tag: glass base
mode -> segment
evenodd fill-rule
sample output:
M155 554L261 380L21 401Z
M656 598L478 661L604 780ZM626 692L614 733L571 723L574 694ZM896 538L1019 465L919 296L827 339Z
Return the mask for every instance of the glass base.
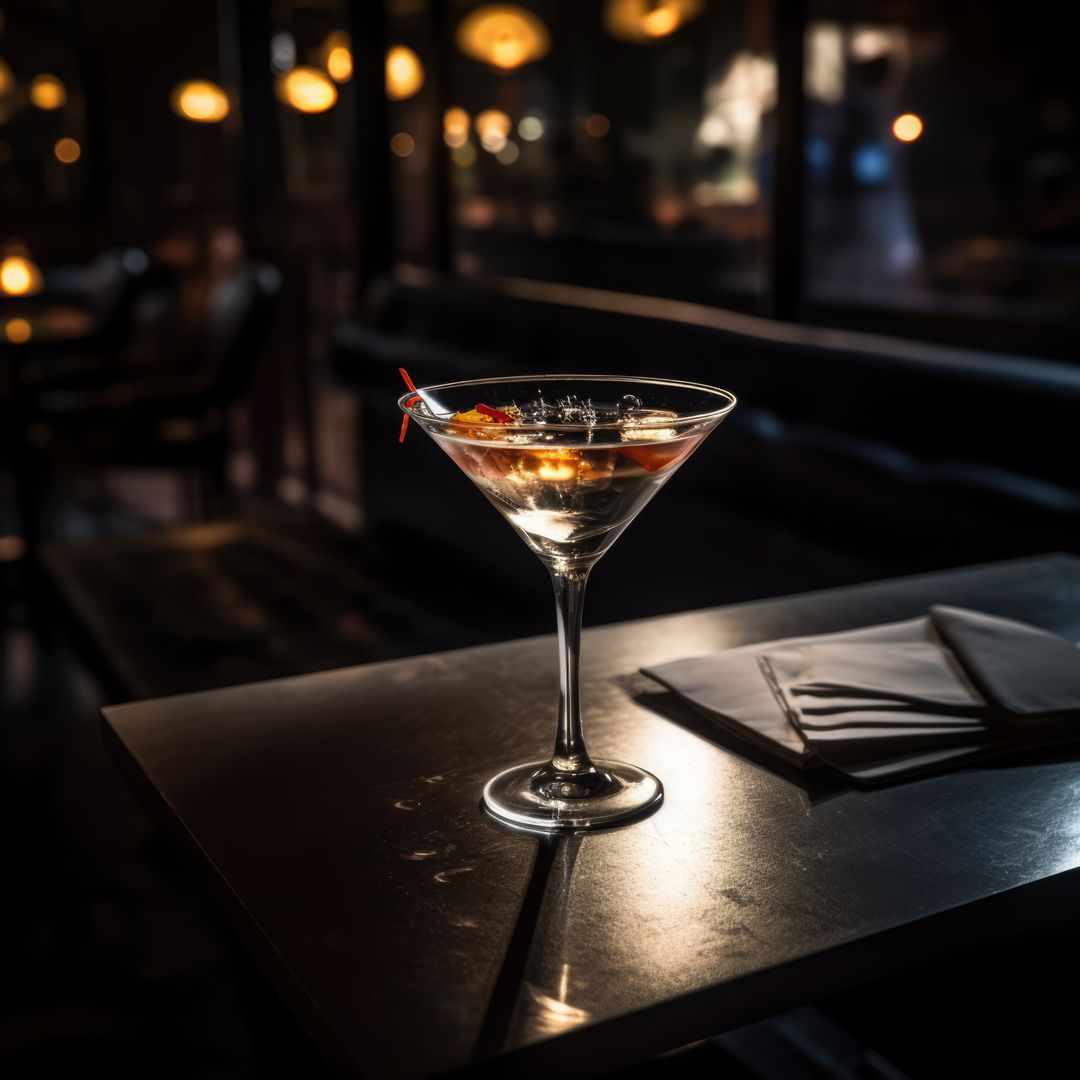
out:
M541 787L550 790L560 787L551 783L552 767L549 761L535 762L511 768L493 777L484 788L483 805L492 816L509 825L535 831L567 830L605 827L651 812L661 805L663 797L662 783L649 772L628 764L597 759L594 773L590 774L589 794L579 795L570 794L577 785L567 783L561 785L569 797L547 797L537 789Z

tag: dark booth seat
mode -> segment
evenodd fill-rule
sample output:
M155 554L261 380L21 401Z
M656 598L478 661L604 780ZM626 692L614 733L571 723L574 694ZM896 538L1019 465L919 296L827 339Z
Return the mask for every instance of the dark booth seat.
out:
M360 392L365 536L359 541L277 515L126 540L50 549L44 561L97 669L116 698L155 696L551 631L545 575L533 556L429 439L416 430L399 446L400 365L423 383L519 372L604 371L698 379L732 388L740 406L617 543L590 585L588 620L611 621L1048 550L1078 550L1080 497L1072 472L1071 424L1080 402L1080 372L1065 365L971 354L854 335L811 330L670 302L510 282L500 294L460 285L388 282L379 290L374 321L337 327L337 371Z
M741 399L738 408L608 556L626 568L598 573L592 589L605 620L1050 550L1077 550L1080 545L1080 479L1076 474L1073 427L1080 414L1080 368L1057 362L972 352L868 335L791 325L690 304L521 281L445 284L413 274L408 281L385 281L375 294L372 320L337 327L336 371L362 394L365 509L374 532L430 534L434 542L476 550L477 535L448 525L479 505L431 445L398 447L396 400L403 387L396 368L406 366L418 384L513 373L595 372L682 378L728 387ZM479 524L489 582L521 574L517 539ZM640 574L650 555L673 567L671 572ZM632 591L620 577L635 573Z

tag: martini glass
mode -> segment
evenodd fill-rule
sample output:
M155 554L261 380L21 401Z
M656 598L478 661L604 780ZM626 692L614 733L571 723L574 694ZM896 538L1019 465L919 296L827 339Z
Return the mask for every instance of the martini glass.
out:
M483 805L492 815L511 826L542 831L601 827L656 809L663 797L662 782L646 770L620 762L590 758L583 736L579 702L579 654L584 593L589 572L629 524L736 404L732 393L708 386L657 379L595 376L532 376L456 382L421 388L403 395L398 404L456 463L506 519L549 570L555 590L560 661L560 696L554 752L549 760L519 764L494 776L484 788Z

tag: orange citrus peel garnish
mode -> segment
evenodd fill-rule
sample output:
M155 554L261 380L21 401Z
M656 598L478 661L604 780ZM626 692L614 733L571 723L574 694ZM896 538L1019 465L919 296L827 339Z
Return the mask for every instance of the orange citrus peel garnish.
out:
M682 442L662 443L655 445L634 445L621 447L619 452L623 456L651 472L658 471L667 467L687 456L696 444Z
M497 437L492 430L484 430L484 425L502 425L514 423L513 417L506 412L479 402L473 409L456 412L451 419L461 425L454 429L455 433L467 435L471 437L484 439Z

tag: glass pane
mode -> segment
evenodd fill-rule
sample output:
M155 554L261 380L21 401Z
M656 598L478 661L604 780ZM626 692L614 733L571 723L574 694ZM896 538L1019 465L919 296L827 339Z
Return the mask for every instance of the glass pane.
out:
M166 10L133 9L120 5L87 5L84 56L94 58L88 70L96 76L90 84L97 92L89 99L88 115L94 122L92 129L106 135L104 146L95 147L90 140L81 161L99 170L120 240L151 244L167 233L183 248L190 238L177 235L188 225L195 228L231 220L234 203L233 146L242 129L237 87L230 83L220 42L216 5L208 0L193 0ZM79 33L77 22L70 33Z
M750 306L763 289L769 216L762 175L777 90L767 5L753 0L730 2L610 0L600 5L451 3L450 105L443 118L445 140L452 156L455 264L459 273L511 275Z
M391 179L395 213L395 246L398 259L406 263L425 264L431 260L434 225L432 202L436 196L432 157L440 108L431 68L438 54L439 27L433 5L425 0L393 0L387 4L388 36L385 79L388 104Z
M42 0L40 7L11 18L0 9L0 205L20 208L21 214L9 214L4 228L25 227L27 213L46 221L58 209L76 209L86 196L89 147L83 59L70 44L74 21L66 7Z
M1080 286L1080 157L1077 153L1080 95L1069 37L1047 28L1048 6L905 5L901 15L883 20L881 4L812 2L806 40L808 210L807 295L820 304L900 309L937 315L1044 325L1073 319Z
M350 112L345 103L352 74L352 55L343 0L319 0L306 5L277 3L271 7L272 26L269 62L273 75L285 197L290 203L338 206L345 200L347 155L341 150L352 136Z

